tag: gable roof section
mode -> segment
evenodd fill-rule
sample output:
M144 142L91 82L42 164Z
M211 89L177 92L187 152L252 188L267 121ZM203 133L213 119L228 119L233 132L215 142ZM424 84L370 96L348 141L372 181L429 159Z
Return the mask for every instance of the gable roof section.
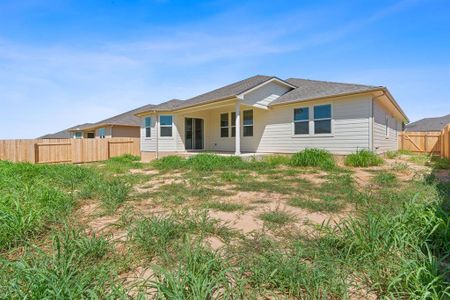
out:
M405 127L405 131L414 132L440 131L448 124L450 124L450 114L441 117L429 118L425 118L411 123L406 125Z
M40 139L60 139L71 138L72 136L70 132L72 130L80 130L77 128L80 128L88 126L92 124L93 123L86 123L78 125L77 125L63 130L55 133L49 134L44 135L40 137L37 138Z
M285 103L298 102L321 98L335 96L371 91L379 89L383 87L356 84L341 83L294 78L290 78L286 80L286 81L298 87L280 97L272 102L271 105L283 104Z
M205 93L185 100L173 99L158 105L151 107L143 107L135 114L140 114L152 111L167 111L181 109L198 105L224 100L228 98L236 97L270 81L275 80L293 88L295 88L292 84L282 80L274 76L257 75L248 78Z
M129 126L140 127L141 123L142 122L140 118L136 116L139 111L145 107L150 109L155 105L145 105L147 106L140 107L112 117L105 119L95 123L90 123L69 129L71 131L92 129L104 126Z

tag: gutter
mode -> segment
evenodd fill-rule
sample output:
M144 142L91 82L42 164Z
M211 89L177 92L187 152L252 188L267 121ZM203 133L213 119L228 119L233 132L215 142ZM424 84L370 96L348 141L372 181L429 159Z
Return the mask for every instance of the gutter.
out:
M333 98L343 97L348 96L366 94L379 91L386 95L389 100L393 103L396 109L397 109L407 122L409 122L409 120L405 113L403 111L390 93L386 87L378 87L376 88L375 88L359 92L353 92L331 95L322 97L312 98L304 100L294 100L287 102L271 104L270 103L269 107L273 107L277 106L288 105L299 102L308 102Z

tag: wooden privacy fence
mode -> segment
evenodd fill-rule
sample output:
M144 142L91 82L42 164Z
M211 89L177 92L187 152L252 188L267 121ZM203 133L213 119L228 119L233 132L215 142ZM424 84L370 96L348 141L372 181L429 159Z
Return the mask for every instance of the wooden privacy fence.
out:
M450 159L450 123L440 132L401 132L399 135L399 149L406 150L414 152L427 153L439 155Z
M442 130L441 135L441 156L446 158L449 159L450 159L450 124L449 124Z
M140 156L140 138L110 138L108 139L47 139L25 140L0 140L0 160L7 160L15 162L50 163L82 163L106 160L112 157L128 154Z

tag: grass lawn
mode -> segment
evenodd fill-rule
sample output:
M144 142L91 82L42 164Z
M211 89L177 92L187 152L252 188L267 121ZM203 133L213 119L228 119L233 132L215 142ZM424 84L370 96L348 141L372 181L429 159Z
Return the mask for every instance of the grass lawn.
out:
M257 161L203 154L188 158L168 157L145 164L130 156L115 158L105 162L85 165L35 165L0 161L0 298L63 299L95 298L220 299L311 299L420 298L443 299L450 297L450 183L443 179L448 178L450 165L448 161L417 155L389 152L384 160L366 152L357 153L340 165L327 152L311 149L292 156L271 156Z

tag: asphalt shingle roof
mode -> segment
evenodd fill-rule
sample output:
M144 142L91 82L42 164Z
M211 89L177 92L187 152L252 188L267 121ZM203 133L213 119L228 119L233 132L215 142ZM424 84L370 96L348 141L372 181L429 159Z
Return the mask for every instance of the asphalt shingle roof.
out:
M49 134L44 135L40 137L37 138L39 139L60 139L71 138L72 136L70 132L72 130L79 128L86 127L92 124L93 123L86 123L78 125L77 125L63 130L55 133Z
M381 88L378 86L373 86L357 84L341 83L322 81L294 78L290 78L285 81L298 87L274 100L270 105L274 105L284 103L304 101L314 99L331 96L336 96L343 94L362 92L368 91Z
M450 114L440 117L430 118L426 118L410 123L405 126L405 131L414 132L440 131L448 124L450 124Z
M180 107L184 107L196 105L212 101L226 98L236 96L261 84L275 77L273 76L257 75L248 78L225 86L214 90L191 98L184 101L180 105Z

